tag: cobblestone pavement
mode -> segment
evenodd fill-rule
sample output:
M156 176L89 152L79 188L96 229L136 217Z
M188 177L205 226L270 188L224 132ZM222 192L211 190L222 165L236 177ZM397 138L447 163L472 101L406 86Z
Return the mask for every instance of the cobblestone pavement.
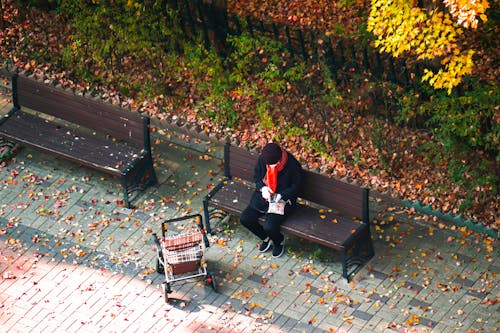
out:
M240 226L235 219L224 219L215 224L206 255L209 268L215 275L218 286L217 293L197 278L174 283L171 303L165 304L161 287L164 276L155 272L156 255L151 234L160 231L160 221L185 214L201 212L202 198L221 176L221 146L160 129L154 135L154 155L160 184L143 191L135 201L136 209L124 209L117 201L121 194L117 180L86 168L28 149L22 149L12 162L0 167L0 332L354 332L495 332L500 328L498 241L411 211L379 194L372 197L373 235L376 255L348 284L342 280L338 253L287 235L287 254L277 259L257 251L255 238ZM5 112L8 108L4 99L0 111Z

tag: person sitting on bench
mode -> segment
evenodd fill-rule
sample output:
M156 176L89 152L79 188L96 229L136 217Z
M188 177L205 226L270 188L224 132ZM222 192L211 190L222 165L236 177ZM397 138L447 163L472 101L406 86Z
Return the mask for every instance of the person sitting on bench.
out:
M259 252L263 253L268 251L271 247L271 240L273 247L272 256L278 258L284 253L284 237L280 230L280 226L293 209L296 204L302 177L302 168L300 164L294 156L283 149L276 143L268 143L263 148L254 169L254 182L256 185L255 190L247 207L242 213L240 217L240 223L262 240L259 247ZM265 215L265 220L262 226L257 220L263 215Z

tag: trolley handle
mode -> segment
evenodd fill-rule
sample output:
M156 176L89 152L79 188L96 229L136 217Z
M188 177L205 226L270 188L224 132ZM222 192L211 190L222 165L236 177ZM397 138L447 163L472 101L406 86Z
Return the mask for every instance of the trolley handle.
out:
M202 217L201 214L194 214L192 215L184 216L167 220L162 222L162 236L165 237L168 228L167 225L169 223L176 222L189 219L195 219L198 227L203 236L204 242L206 247L209 247L209 243L208 240L203 223Z
M184 216L167 220L163 221L162 224L162 236L165 237L168 228L166 224L181 221L189 219L193 219L196 220L197 225L199 229L203 234L204 232L204 227L202 222L202 218L201 214L196 214L192 215Z

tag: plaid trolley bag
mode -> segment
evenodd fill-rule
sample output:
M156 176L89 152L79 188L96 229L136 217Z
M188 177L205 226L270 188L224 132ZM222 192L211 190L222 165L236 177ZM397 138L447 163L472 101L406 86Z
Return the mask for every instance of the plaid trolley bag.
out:
M196 214L168 220L162 222L162 236L160 240L156 234L152 234L156 246L157 252L156 268L157 272L165 274L165 281L162 285L164 286L165 302L169 302L168 294L172 292L170 283L197 277L205 277L206 284L211 286L216 291L216 284L213 275L207 271L207 265L204 257L205 253L205 249L208 245L208 240L203 226L201 214Z

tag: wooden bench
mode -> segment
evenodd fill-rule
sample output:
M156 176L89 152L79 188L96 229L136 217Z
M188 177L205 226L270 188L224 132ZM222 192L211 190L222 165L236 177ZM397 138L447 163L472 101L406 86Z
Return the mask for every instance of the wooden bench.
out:
M282 231L286 232L340 252L343 272L342 276L347 280L373 256L374 252L371 238L369 216L369 190L353 185L310 171L304 170L298 206L281 227ZM210 225L210 219L219 210L239 216L248 204L254 190L253 177L254 168L259 155L226 143L224 150L224 179L207 194L203 201L206 229L208 233L212 232Z
M12 95L13 107L6 116L0 119L0 137L40 150L120 178L123 190L124 202L129 209L131 207L129 198L132 192L140 188L157 182L153 164L150 145L149 118L130 112L100 101L76 95L71 92L51 86L27 77L15 74L12 77Z

